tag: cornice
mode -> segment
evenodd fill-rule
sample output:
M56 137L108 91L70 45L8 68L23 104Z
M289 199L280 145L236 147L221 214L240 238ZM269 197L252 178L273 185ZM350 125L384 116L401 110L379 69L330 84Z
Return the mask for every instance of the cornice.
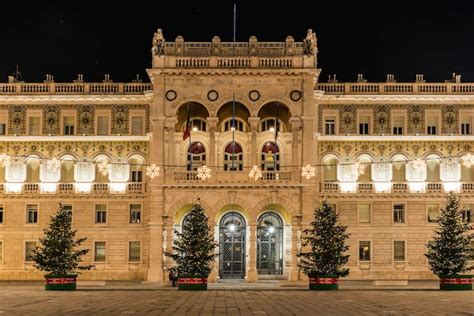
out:
M89 141L96 142L103 141L101 142L116 141L150 141L151 137L151 134L141 136L133 136L129 135L119 136L110 135L106 136L94 136L96 135L88 136L9 136L11 135L4 136L0 136L0 142L44 142L65 141L69 142L82 141Z
M474 135L451 135L453 136L445 135L422 135L418 136L412 135L389 135L385 136L377 135L349 135L320 135L319 133L315 133L315 137L319 141L360 141L375 141L379 142L394 141L418 141L416 142L425 141L474 141Z
M377 103L405 103L409 104L414 102L423 104L444 103L465 103L470 104L474 103L474 95L402 95L332 95L324 94L320 99L320 103L329 104L346 104L350 103L357 104L370 102ZM315 95L321 95L321 90L315 90Z
M0 95L0 104L15 103L23 103L27 104L30 103L35 104L40 103L61 103L65 104L72 103L72 104L79 103L139 103L141 104L146 103L151 103L153 94L151 92L143 95Z

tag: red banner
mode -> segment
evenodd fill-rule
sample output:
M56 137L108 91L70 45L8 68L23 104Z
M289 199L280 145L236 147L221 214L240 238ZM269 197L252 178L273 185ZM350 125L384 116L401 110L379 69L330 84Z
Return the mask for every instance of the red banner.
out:
M46 278L46 284L72 284L76 282L76 279L74 278Z
M440 283L443 284L472 284L472 278L442 278L441 280L440 278Z
M207 284L207 278L179 278L178 281L179 284Z
M340 281L336 278L309 278L310 284L338 284L339 282Z

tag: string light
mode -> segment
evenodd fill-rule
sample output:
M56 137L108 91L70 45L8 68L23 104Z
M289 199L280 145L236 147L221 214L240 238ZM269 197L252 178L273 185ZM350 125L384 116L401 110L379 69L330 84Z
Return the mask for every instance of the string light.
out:
M205 180L211 177L211 169L205 165L200 167L197 170L197 178L201 180Z
M53 158L46 161L46 168L51 171L54 172L56 172L61 166L61 161L57 158Z
M256 181L262 178L262 173L258 166L254 165L249 173L249 177L254 179Z
M464 166L468 168L471 168L472 165L474 165L474 156L469 153L461 158L461 161Z
M354 172L357 172L357 175L360 176L365 174L365 165L358 163L360 162L355 162L353 166Z
M152 179L159 176L160 174L160 167L157 167L154 163L146 168L146 175Z
M6 153L2 153L0 156L0 161L3 167L9 166L11 161L11 157L7 154Z
M98 165L98 171L104 176L105 176L109 173L111 166L107 161L101 161Z
M309 178L315 177L316 173L316 168L308 164L307 165L302 167L302 176L306 178L307 179L311 179Z

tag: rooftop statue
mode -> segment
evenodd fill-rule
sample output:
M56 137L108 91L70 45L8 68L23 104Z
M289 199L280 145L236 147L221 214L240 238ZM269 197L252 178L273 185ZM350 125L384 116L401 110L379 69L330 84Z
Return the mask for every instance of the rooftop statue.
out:
M316 51L316 36L315 32L312 31L312 29L308 29L306 37L303 41L303 50L305 55L314 55Z
M165 39L163 35L162 29L159 28L154 34L152 45L153 45L152 50L153 55L164 55Z

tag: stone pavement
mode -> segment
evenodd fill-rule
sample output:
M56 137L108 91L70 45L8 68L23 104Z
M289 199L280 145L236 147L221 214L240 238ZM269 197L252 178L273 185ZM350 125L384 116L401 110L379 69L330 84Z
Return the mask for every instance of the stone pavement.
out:
M219 283L210 285L210 290L202 292L194 292L178 291L174 288L164 288L155 284L143 284L115 283L100 287L96 286L80 287L76 292L45 292L41 284L24 284L0 283L0 315L111 315L235 315L393 315L474 315L474 291L461 291L443 292L436 290L434 282L404 287L375 287L368 284L344 284L339 292L322 292L308 291L300 284L290 287L281 287L275 282L261 282L256 284L236 283Z

